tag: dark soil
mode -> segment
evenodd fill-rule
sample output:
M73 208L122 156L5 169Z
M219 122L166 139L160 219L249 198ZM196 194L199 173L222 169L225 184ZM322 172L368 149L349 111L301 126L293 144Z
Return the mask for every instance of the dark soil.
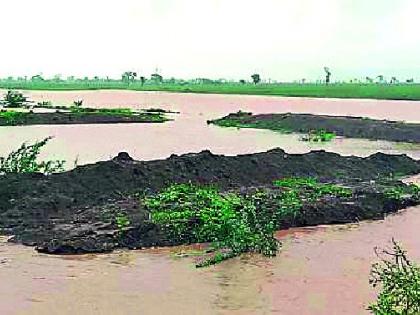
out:
M240 112L234 113L222 118L207 122L222 126L244 127L277 130L287 132L309 133L310 131L323 129L329 132L332 132L339 136L354 138L359 138L416 143L420 143L420 124L416 124L393 121L381 120L376 120L359 117L333 116L306 114L294 114L290 113L282 114L265 114L253 115L249 113Z
M266 187L271 189L273 180L290 176L315 176L322 182L340 183L353 189L353 197L344 199L327 197L315 203L305 204L299 217L285 218L278 228L321 224L353 222L364 219L381 219L386 214L417 203L412 197L395 200L383 194L384 187L393 187L403 183L388 179L393 175L406 175L420 173L420 161L415 161L404 155L387 155L379 153L366 158L352 157L343 157L337 154L318 151L303 154L289 155L279 148L268 152L230 157L213 154L207 151L179 156L173 155L166 160L144 161L135 161L126 153L121 153L112 160L78 167L72 171L46 176L39 174L11 174L0 176L0 230L4 234L15 235L12 240L37 247L39 251L58 254L69 253L104 252L119 247L137 248L158 245L175 245L174 240L166 239L160 228L148 221L148 214L139 202L141 194L154 192L172 183L192 182L218 185L223 191L232 190L240 192L255 187ZM128 217L130 224L122 229L118 229L115 218L122 213Z
M23 125L47 125L58 124L62 125L67 124L100 124L123 123L161 123L169 120L159 112L145 112L128 115L117 115L98 113L83 113L61 112L38 113L34 112L30 112L17 116L13 121L0 116L0 126Z

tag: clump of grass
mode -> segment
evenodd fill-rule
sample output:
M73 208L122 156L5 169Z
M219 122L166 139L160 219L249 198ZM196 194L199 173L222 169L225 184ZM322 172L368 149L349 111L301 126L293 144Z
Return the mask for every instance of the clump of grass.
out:
M3 120L5 121L5 125L13 126L16 125L21 124L24 120L28 113L15 111L11 110L3 110L1 111L0 112L0 121Z
M380 251L375 247L375 254L380 258L380 262L373 264L371 272L370 284L374 287L380 285L381 289L376 302L371 304L368 308L374 315L415 315L420 314L420 266L411 262L408 258L404 249L393 238L392 243L392 248L389 250L385 249Z
M11 152L7 157L0 157L0 176L9 173L33 173L37 172L47 174L51 174L57 172L63 171L63 166L65 162L57 160L53 161L52 160L39 162L37 160L42 148L46 145L48 141L52 139L51 137L47 137L41 141L37 141L33 144L29 145L25 143L22 144L20 148L15 151Z
M152 221L162 227L174 241L182 243L211 242L214 252L214 256L197 263L197 268L217 263L245 252L255 252L270 256L275 255L278 249L278 241L274 238L275 224L274 214L264 206L258 204L263 199L263 195L257 194L249 196L241 196L232 193L226 194L220 193L216 188L208 186L199 186L191 184L176 184L168 187L159 193L153 196L146 197L143 202L151 214Z
M352 190L348 188L328 183L319 183L316 178L308 177L300 178L302 177L288 177L273 181L274 186L279 187L281 191L274 198L277 204L277 211L276 216L279 221L286 216L297 216L302 207L304 202L314 202L325 196L348 198L352 196Z
M385 196L391 199L397 200L399 201L403 200L408 196L417 200L420 200L420 188L417 184L411 183L407 185L405 185L397 186L386 189L384 191Z
M334 132L330 132L324 129L318 129L316 130L310 130L306 135L301 138L302 141L315 142L328 142L332 140L337 136Z

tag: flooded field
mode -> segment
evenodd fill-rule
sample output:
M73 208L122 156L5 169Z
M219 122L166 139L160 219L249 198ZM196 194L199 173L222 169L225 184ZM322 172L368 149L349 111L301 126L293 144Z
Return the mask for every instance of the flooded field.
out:
M266 97L256 96L213 95L118 91L80 91L76 92L26 92L30 98L37 101L51 100L55 105L70 105L75 99L83 99L87 107L119 107L146 108L157 107L182 113L172 115L173 121L162 124L138 124L38 126L0 127L0 156L15 148L22 142L52 136L56 137L45 149L44 156L68 160L67 167L72 168L76 159L79 164L92 163L114 157L119 151L127 151L133 158L147 160L165 158L173 153L178 154L201 151L208 148L215 154L232 155L265 151L279 146L290 153L304 153L313 150L322 149L346 155L366 156L379 151L392 154L404 153L416 159L420 159L420 145L394 143L385 141L372 141L360 139L338 139L326 144L315 144L299 141L299 135L287 135L265 130L222 128L206 124L207 120L221 117L231 112L242 110L257 113L290 112L338 115L365 116L372 118L420 122L420 112L416 109L417 103L405 101L340 100Z
M370 265L375 259L373 247L386 246L392 237L402 242L414 260L420 260L420 241L418 229L420 225L420 207L414 207L380 221L341 226L327 226L279 231L277 237L283 241L283 246L278 256L272 259L249 255L227 261L222 264L205 269L195 269L192 258L180 258L175 255L184 248L169 248L137 251L119 251L111 254L74 256L50 256L36 253L32 248L6 243L4 237L0 243L0 314L367 314L365 307L376 297L368 282ZM366 116L373 118L420 122L419 103L413 102L360 100L340 100L187 94L141 93L121 91L90 91L86 92L27 92L28 96L37 101L50 100L58 105L69 105L73 100L82 98L87 106L145 108L156 107L180 111L173 122L156 125L122 125L0 127L0 156L23 142L52 135L56 137L47 147L45 155L67 159L70 167L77 157L79 165L113 157L120 151L127 151L136 159L166 158L170 155L204 150L231 155L264 151L274 147L280 147L291 153L322 149L342 154L366 156L378 151L386 153L403 153L420 160L420 146L353 139L337 139L328 144L314 145L299 141L299 135L284 135L269 131L246 129L226 129L207 125L205 120L217 118L239 109L256 113L287 112L314 113L338 115Z

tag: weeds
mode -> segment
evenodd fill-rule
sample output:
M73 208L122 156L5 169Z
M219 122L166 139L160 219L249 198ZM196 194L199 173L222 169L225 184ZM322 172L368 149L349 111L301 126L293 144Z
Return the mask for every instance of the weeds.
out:
M0 176L9 173L33 173L37 172L47 174L63 171L63 166L65 162L57 160L55 161L48 161L36 162L42 148L46 145L48 141L52 139L50 136L41 141L37 141L33 144L29 145L23 143L20 148L15 151L11 152L7 157L0 157Z
M9 110L3 110L5 111L0 111L0 121L3 120L5 121L5 125L10 126L14 126L23 123L28 113L15 111Z
M420 266L413 263L407 258L406 253L401 246L392 238L392 250L385 249L380 251L375 247L375 253L381 261L372 265L370 283L374 287L381 286L381 290L379 294L376 302L371 304L368 308L374 315L415 315L420 314Z
M319 129L317 130L310 130L306 135L301 138L302 141L315 142L328 142L332 140L337 136L334 132L328 132L327 130L323 129Z

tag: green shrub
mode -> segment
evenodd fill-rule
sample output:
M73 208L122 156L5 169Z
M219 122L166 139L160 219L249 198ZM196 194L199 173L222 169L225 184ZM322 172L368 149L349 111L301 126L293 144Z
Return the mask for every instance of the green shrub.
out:
M275 224L274 214L264 206L262 201L265 197L260 193L242 197L233 193L227 194L220 193L216 188L208 186L199 186L191 184L176 184L166 188L156 195L147 197L142 201L151 213L152 222L160 225L174 241L186 243L203 242L211 242L215 253L214 257L198 263L197 267L207 266L238 255L245 252L257 252L269 256L275 255L278 248L278 241L274 238Z
M48 137L41 141L37 141L33 144L29 145L23 143L20 148L15 151L11 152L7 157L0 157L0 176L9 173L31 173L38 172L46 174L50 174L56 172L63 171L64 161L48 161L36 162L41 150L47 143L52 137Z
M407 258L406 253L398 243L392 240L392 250L383 250L379 253L376 248L375 251L381 261L372 266L370 283L374 287L380 285L381 289L376 302L371 304L368 308L373 314L380 315L416 315L420 314L420 266L413 263Z
M19 108L24 106L27 101L27 99L21 92L12 90L8 90L1 103L3 103L5 107L15 108Z

